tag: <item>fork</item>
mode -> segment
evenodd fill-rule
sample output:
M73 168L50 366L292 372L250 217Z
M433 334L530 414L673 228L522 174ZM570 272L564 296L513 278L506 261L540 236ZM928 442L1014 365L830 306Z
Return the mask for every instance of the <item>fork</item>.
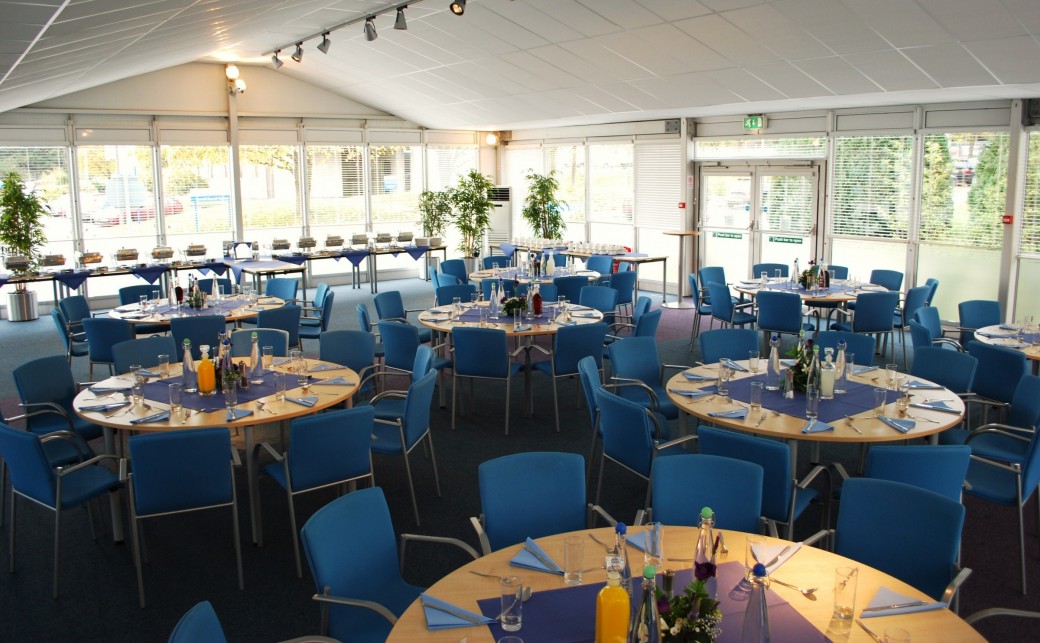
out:
M906 417L916 420L921 421L932 423L940 423L937 421L932 419L914 415L906 414Z

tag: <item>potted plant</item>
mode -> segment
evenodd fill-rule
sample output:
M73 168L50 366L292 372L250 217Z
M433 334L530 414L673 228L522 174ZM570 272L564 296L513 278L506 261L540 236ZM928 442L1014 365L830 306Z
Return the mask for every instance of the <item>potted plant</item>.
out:
M463 256L467 261L467 268L473 270L475 259L480 253L483 235L490 225L490 214L495 206L489 196L494 184L491 178L474 170L459 179L458 186L450 191L454 215L453 221L462 238L459 248Z
M42 218L47 212L47 208L33 191L28 191L19 174L11 172L4 178L0 200L0 243L8 257L17 256L24 257L27 261L27 265L16 272L20 274L26 274L36 270L40 260L39 247L46 242ZM11 321L27 321L37 318L36 292L28 289L25 282L18 282L14 292L8 293L8 316Z
M450 190L438 191L425 190L419 194L418 206L423 233L430 241L429 246L441 245L432 241L443 235L451 218L452 210L452 196Z
M522 216L531 226L536 234L546 239L562 239L561 233L566 226L562 216L562 207L566 203L557 199L557 192L559 188L559 182L556 177L558 173L555 169L544 176L530 170L526 177L529 182L528 191L522 211Z

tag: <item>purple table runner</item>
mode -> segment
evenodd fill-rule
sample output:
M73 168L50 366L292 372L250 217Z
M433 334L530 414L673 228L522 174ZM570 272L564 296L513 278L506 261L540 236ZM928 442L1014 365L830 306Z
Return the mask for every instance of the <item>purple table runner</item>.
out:
M168 266L163 265L161 266L155 266L133 267L128 270L136 276L144 280L150 284L154 284L159 278L169 270Z
M214 396L202 396L197 393L183 392L182 403L184 407L198 411L206 410L211 411L224 409L226 404L224 396L219 389ZM272 371L265 371L263 378L263 384L250 384L248 389L239 388L237 396L238 406L271 395L275 393L274 379ZM169 384L183 383L183 376L176 376L165 379L150 382L142 386L144 396L147 400L165 404L169 404ZM295 376L290 376L294 379L286 383L287 388L292 384L295 388Z
M359 266L362 261L370 255L369 250L347 250L342 252L342 256L347 258L355 267Z
M819 420L827 423L874 409L873 392L875 386L849 381L846 394L835 395L833 400L820 400ZM796 391L793 399L784 398L781 392L764 390L762 398L763 408L798 417L805 417L805 393ZM751 383L756 381L765 382L765 375L763 374L729 382L730 397L749 404ZM886 391L886 404L896 400L897 391ZM709 386L701 390L716 392L716 386Z
M297 265L303 265L307 260L309 256L302 254L297 255L295 254L280 254L273 256L273 259Z

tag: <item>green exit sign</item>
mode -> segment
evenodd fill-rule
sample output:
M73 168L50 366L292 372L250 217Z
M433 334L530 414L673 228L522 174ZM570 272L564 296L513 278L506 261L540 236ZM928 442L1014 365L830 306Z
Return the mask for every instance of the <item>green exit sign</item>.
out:
M761 130L766 128L766 118L762 115L751 115L743 118L743 128L746 130Z

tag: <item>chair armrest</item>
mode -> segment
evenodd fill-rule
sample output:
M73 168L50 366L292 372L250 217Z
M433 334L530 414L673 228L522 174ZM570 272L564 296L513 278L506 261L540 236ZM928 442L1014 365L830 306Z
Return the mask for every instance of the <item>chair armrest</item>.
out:
M828 467L821 465L816 465L800 482L796 481L795 486L799 489L805 489L822 473L827 473L829 479L829 471ZM844 471L843 467L841 471Z
M662 443L655 446L655 450L659 451L688 442L699 439L697 435L691 434Z
M43 443L55 440L62 440L70 442L73 444L80 456L81 463L84 457L91 457L93 453L86 441L79 435L72 431L60 430L48 433L40 437L40 442Z
M391 390L382 392L374 396L370 401L371 405L383 399L392 398L407 399L407 391L397 390Z
M968 568L962 568L946 587L940 599L941 600L949 605L953 599L957 591L964 582L972 573L972 569Z
M285 459L285 455L280 453L270 444L266 442L259 442L254 447L254 452L253 456L255 461L260 451L263 450L273 457L276 462L283 462Z
M24 414L13 419L19 419L48 414L56 414L62 416L65 420L68 426L68 430L74 430L74 425L72 419L67 410L58 404L53 402L38 402L36 403L19 403L19 407L28 411Z
M330 604L363 608L368 609L375 612L386 619L392 624L396 624L398 618L387 608L378 602L334 596L327 594L313 594L312 600L325 604Z
M643 509L640 509L636 512L633 523L633 526L642 526L645 522L648 516L647 510Z
M453 538L436 536L402 533L400 537L401 542L399 567L402 574L404 573L404 565L407 543L411 541L428 542L454 545L463 550L475 560L481 556L468 544L461 540Z
M831 529L825 529L817 532L808 538L802 541L803 545L811 545L817 542L825 537L833 536L835 530Z
M965 622L971 625L980 620L993 616L1010 616L1030 618L1040 618L1040 612L1038 612L997 607L984 609L965 617Z
M755 301L750 301L745 303L739 303L733 306L734 311L735 310L743 308L755 308Z
M240 467L242 465L241 458L236 447L233 444L230 449L231 461L232 466L236 467Z
M111 460L118 462L122 459L117 456L108 454L97 455L85 461L68 466L61 466L56 468L55 472L58 477L68 475L86 467L98 464L104 461Z
M422 312L428 309L425 308L422 308L418 309L405 309L405 314L412 313Z
M483 527L482 520L475 517L470 517L470 521L476 531L481 548L482 555L489 555L491 552L490 544L486 532Z
M543 354L548 356L552 355L552 351L545 348L536 344L532 344L529 348L540 351ZM528 346L521 346L509 355L512 357L515 357L524 350Z
M944 337L940 337L932 340L932 345L949 345L953 347L960 352L964 352L965 349L963 347L958 341L948 338Z
M836 471L839 477L843 481L848 481L851 477L841 462L837 462L832 464Z
M841 316L847 317L851 317L853 315L853 311L839 307L837 307L832 310L836 313Z
M603 518L610 526L614 526L617 524L617 520L615 519L599 505L588 503L587 505L589 513L589 519L587 522L591 527L594 523L594 519L597 515Z
M970 458L975 461L1014 473L1017 476L1021 474L1021 466L1017 463L1007 463L981 456L971 455Z
M992 433L1004 436L1025 442L1030 442L1035 432L1033 429L1019 427L998 423L989 423L978 427L969 434L965 440L965 445L980 435L988 433Z
M646 392L651 404L652 411L656 411L660 408L657 396L653 389L641 381L636 379L623 378L612 375L613 388L632 387L640 388Z

